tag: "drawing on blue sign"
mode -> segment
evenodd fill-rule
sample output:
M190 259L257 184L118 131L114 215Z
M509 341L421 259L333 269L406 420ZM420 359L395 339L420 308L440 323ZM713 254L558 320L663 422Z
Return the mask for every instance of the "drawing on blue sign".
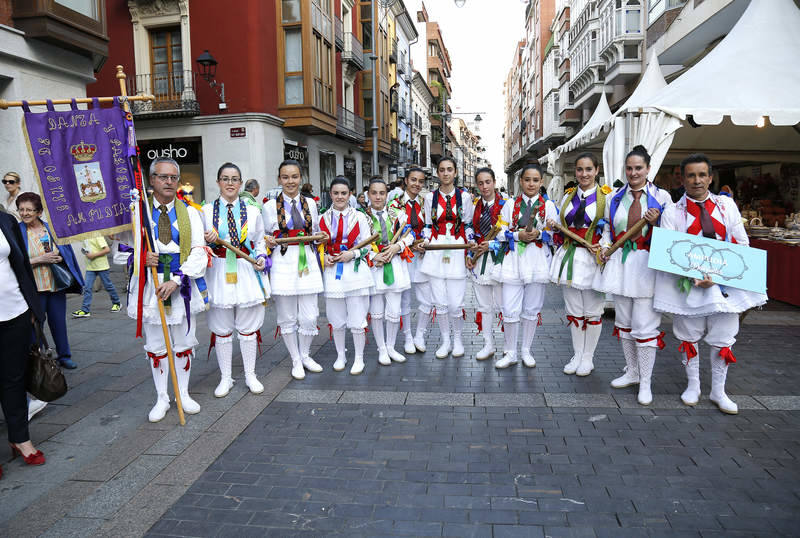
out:
M728 248L716 249L708 245L699 244L689 240L680 240L672 243L667 251L670 257L670 262L674 265L685 271L695 270L704 275L716 275L726 280L737 280L742 279L748 267L741 255Z

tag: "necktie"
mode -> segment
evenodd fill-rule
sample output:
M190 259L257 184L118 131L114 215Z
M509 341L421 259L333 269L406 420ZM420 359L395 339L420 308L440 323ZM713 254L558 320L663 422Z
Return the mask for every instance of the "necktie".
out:
M383 218L384 211L378 211L377 214L381 229L381 238L382 244L387 244L389 240L388 239L388 234L386 224Z
M580 203L578 207L574 216L573 225L576 228L581 228L585 226L585 217L586 201L584 196L581 196Z
M291 205L292 205L291 209L292 229L300 230L305 228L303 218L298 209L296 200L292 200Z
M341 248L341 244L343 239L343 230L344 224L343 219L343 215L339 213L338 227L335 241L335 245L339 248Z
M631 195L633 196L633 201L629 209L628 214L627 226L626 230L629 230L642 216L640 199L643 191L631 191Z
M525 206L522 216L518 223L518 229L527 229L529 223L531 219L534 205L534 201L530 199L530 203ZM525 203L523 200L523 206Z
M172 228L168 213L168 208L164 205L160 205L158 209L160 213L158 220L158 239L162 244L167 245L172 241Z
M411 202L412 206L411 214L410 219L410 223L413 229L417 230L419 226L419 221L418 210L419 204L415 201Z
M491 230L491 206L487 206L486 204L483 204L482 212L481 213L479 223L479 230L483 238L487 237Z
M239 247L239 241L237 229L236 222L233 212L233 204L229 203L227 206L227 218L228 232L231 245L235 247Z
M710 215L705 206L705 202L695 202L699 209L699 213L703 236L712 239L716 239L716 234L712 219Z
M447 194L446 199L446 220L453 220L453 216L452 209L450 204L452 196Z

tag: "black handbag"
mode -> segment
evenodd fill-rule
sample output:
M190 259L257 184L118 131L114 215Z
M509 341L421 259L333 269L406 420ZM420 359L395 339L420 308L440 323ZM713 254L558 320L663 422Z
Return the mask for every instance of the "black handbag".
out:
M28 361L26 377L26 390L36 398L46 402L51 402L63 396L68 391L67 382L58 362L55 351L48 348L48 344L42 328L38 322L34 322L35 340L31 346Z
M63 261L58 263L49 265L53 275L55 291L57 292L74 293L81 293L82 290L74 276Z

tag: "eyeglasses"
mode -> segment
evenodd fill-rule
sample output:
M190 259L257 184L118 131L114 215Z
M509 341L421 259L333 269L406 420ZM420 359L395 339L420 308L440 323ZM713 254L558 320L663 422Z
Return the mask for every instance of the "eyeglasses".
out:
M181 176L177 175L172 175L154 174L154 177L159 179L160 181L167 182L177 182Z
M7 185L11 184L15 184L18 182L15 180L7 180L3 179L2 182L2 184Z
M223 176L218 179L218 182L222 182L230 184L235 184L241 182L241 178L239 177L233 177Z

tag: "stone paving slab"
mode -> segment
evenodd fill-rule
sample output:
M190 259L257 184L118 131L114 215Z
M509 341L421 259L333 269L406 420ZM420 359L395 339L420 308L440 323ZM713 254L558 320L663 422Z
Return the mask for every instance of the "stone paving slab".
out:
M345 391L339 399L338 403L362 404L393 405L402 405L405 401L407 396L406 392L377 391Z
M786 410L791 411L800 410L800 396L755 396L755 399L765 407L772 410Z
M565 394L545 393L544 396L546 402L549 407L557 407L561 408L566 407L591 408L616 407L616 402L613 396L608 394Z
M491 407L495 406L504 407L546 407L544 395L540 394L523 393L497 394L475 393L475 405L479 407Z
M407 405L440 406L470 406L474 405L474 395L470 393L463 394L455 393L423 392L409 392L406 401Z
M336 403L341 397L344 391L328 390L314 390L288 389L283 391L276 397L276 401L285 402L327 403Z

